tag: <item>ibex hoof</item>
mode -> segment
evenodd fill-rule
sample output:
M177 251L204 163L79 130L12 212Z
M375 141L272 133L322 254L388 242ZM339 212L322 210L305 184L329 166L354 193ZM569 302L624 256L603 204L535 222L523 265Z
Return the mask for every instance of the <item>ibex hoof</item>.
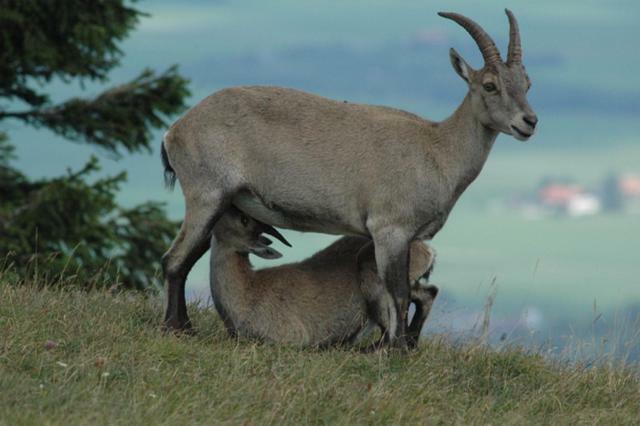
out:
M191 323L190 320L182 321L175 319L169 319L164 322L162 326L162 330L167 333L172 333L176 335L181 335L192 336L196 334L196 332Z

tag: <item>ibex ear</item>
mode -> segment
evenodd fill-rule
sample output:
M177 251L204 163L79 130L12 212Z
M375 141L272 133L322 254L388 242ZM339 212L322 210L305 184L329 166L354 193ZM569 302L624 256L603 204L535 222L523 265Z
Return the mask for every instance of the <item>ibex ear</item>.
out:
M282 254L273 248L260 245L252 248L249 251L253 254L262 258L267 259L276 259L282 257Z
M458 75L464 79L469 85L470 83L473 70L464 60L458 53L455 49L451 48L450 51L450 59L454 69Z

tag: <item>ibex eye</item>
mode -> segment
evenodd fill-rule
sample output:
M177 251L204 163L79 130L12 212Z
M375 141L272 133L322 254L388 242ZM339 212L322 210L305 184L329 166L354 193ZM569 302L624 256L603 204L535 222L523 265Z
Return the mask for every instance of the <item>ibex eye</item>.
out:
M240 218L242 225L246 227L248 225L249 221L248 217L243 214L240 217Z
M492 92L498 89L494 83L485 83L483 86L484 89L488 92Z

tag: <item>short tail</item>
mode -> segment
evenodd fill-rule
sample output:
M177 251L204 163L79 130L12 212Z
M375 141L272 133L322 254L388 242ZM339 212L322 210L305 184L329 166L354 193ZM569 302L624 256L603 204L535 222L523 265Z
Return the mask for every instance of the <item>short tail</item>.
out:
M164 168L164 177L165 185L168 189L173 190L177 178L176 174L169 161L167 153L163 142L161 145L161 157Z

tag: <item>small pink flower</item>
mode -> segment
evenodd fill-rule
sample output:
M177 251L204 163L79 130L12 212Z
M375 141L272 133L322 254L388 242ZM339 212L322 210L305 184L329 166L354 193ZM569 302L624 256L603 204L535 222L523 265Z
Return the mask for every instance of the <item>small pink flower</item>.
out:
M94 364L96 368L100 369L103 368L106 362L107 361L105 357L99 356L96 359Z
M47 340L44 345L44 347L46 350L50 350L55 349L58 345L59 344L55 341L51 340Z

